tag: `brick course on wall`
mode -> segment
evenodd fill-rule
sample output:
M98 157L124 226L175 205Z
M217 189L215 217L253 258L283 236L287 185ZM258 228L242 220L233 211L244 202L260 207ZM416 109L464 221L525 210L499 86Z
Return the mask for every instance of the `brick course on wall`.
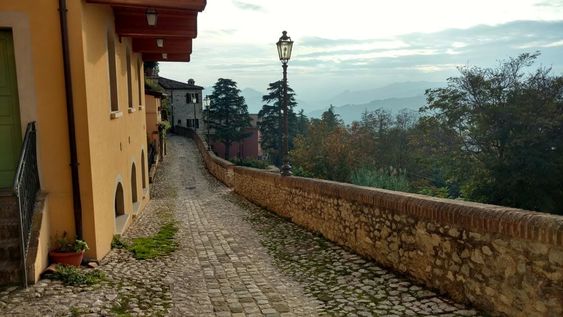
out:
M496 315L563 316L563 217L505 207L431 197L364 187L322 180L297 177L285 177L255 169L234 166L207 151L207 146L200 138L195 139L209 171L237 193L258 205L270 210L357 252L397 271L407 274L428 286L448 294L455 300L471 303L477 307Z

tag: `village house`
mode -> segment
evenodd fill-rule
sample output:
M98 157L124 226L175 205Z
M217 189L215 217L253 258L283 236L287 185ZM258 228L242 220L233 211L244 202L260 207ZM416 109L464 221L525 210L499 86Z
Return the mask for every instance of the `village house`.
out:
M192 40L197 34L197 16L206 6L206 0L19 0L0 1L0 128L0 284L13 284L25 279L33 283L48 263L48 252L55 238L66 234L84 239L90 245L85 257L95 260L103 258L110 249L113 236L122 233L150 199L148 175L148 152L147 137L151 140L157 118L152 118L154 108L159 106L158 98L146 102L143 63L147 61L189 61Z
M202 96L203 87L195 85L195 81L190 79L185 83L161 77L158 77L158 83L166 92L169 98L170 110L170 120L172 127L175 131L186 129L201 134L205 132L205 127L202 106L203 103Z

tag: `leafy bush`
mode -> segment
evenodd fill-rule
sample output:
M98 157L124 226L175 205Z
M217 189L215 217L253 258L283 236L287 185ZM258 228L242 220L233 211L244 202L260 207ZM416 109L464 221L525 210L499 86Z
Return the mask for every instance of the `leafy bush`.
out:
M112 240L111 247L113 249L123 249L127 248L127 244L126 243L122 241L120 235L114 235Z
M262 169L266 169L269 165L267 161L251 159L233 159L230 161L234 164L238 166L242 166L255 168Z
M102 271L96 270L85 270L74 266L64 265L56 265L56 272L52 274L51 278L62 281L66 285L71 285L75 286L82 285L90 285L98 283L105 279L105 275Z
M83 240L77 239L71 239L67 238L67 234L65 231L63 235L61 238L56 239L56 247L55 249L60 252L78 252L85 251L89 250L88 244Z
M363 167L353 172L351 178L351 183L358 185L385 189L406 192L410 192L410 187L405 170L399 170L392 167L379 169L380 170Z

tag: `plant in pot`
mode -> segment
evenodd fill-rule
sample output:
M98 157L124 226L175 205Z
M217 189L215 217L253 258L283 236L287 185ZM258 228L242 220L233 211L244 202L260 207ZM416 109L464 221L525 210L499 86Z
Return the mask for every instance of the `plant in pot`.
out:
M62 238L56 240L57 247L49 252L49 256L51 263L65 264L67 265L80 266L83 258L84 252L88 250L89 248L86 242L82 240L76 239L71 239L67 238L65 231Z

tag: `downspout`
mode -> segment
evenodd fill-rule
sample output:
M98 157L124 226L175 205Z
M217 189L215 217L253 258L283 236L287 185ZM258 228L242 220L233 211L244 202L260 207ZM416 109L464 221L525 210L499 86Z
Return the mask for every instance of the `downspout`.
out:
M71 67L69 49L68 28L66 0L59 0L60 25L61 29L62 48L64 71L67 118L70 152L70 160L72 184L72 193L76 239L83 239L82 224L82 207L81 203L79 179L76 138L75 129L75 121L73 97L73 92L71 72Z

